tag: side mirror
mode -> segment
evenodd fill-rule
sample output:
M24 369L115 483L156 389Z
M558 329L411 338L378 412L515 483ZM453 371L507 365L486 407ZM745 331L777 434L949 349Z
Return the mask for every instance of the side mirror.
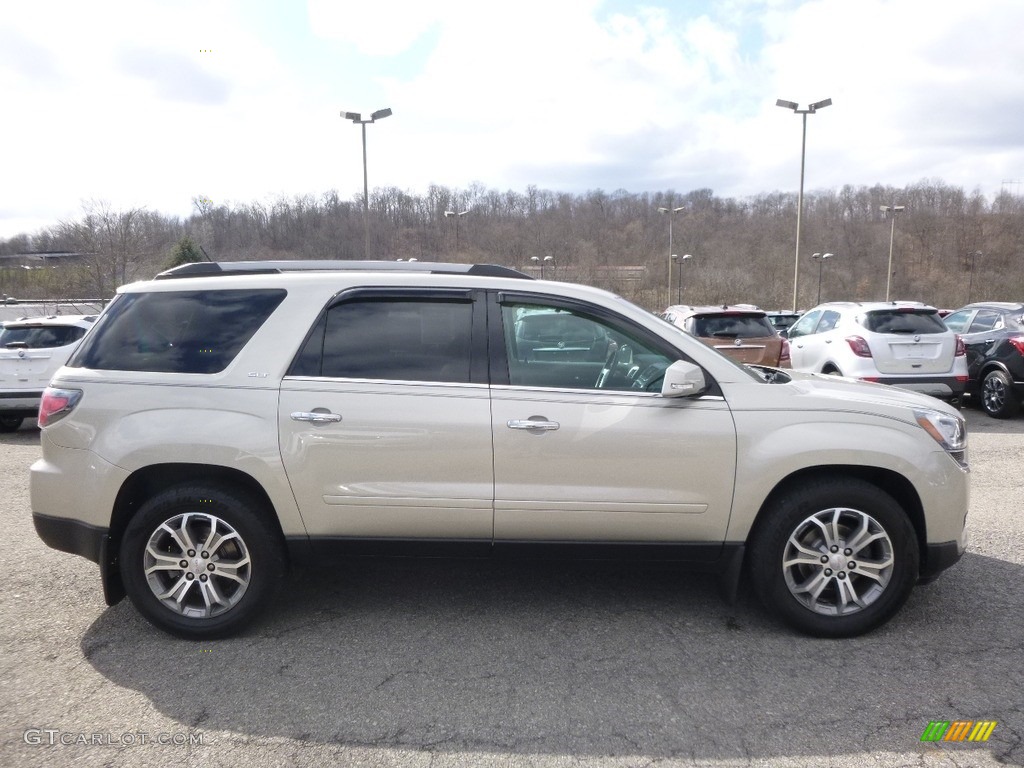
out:
M707 388L707 383L702 368L686 361L681 360L673 363L666 369L662 385L661 393L663 397L692 397L703 393Z

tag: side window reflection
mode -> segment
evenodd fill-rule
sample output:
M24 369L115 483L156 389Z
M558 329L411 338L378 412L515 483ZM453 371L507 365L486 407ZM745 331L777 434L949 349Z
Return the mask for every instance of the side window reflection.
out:
M550 388L657 391L665 369L672 360L628 332L602 319L572 310L540 305L509 303L502 305L502 312L510 385Z

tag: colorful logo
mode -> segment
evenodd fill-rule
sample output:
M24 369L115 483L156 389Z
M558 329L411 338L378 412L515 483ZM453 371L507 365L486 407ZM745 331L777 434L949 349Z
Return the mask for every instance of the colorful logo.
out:
M997 724L997 721L930 721L921 736L921 741L927 742L948 741L961 742L965 741L976 742L984 742L988 740Z

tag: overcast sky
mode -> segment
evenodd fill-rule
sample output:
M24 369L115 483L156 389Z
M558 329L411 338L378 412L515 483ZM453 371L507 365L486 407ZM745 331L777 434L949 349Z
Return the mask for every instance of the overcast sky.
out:
M80 215L82 200L95 199L187 217L197 195L220 205L337 190L345 200L362 193L361 129L338 116L341 110L369 113L388 106L395 114L367 127L370 185L423 193L429 185L525 190L528 185L562 192L710 189L722 198L799 188L801 117L775 106L778 97L805 105L831 97L834 105L808 117L806 190L880 184L900 187L930 178L988 194L1024 192L1024 3L1019 0L604 0L308 0L37 0L4 3L0 21L0 91L5 105L0 130L0 238L33 231Z

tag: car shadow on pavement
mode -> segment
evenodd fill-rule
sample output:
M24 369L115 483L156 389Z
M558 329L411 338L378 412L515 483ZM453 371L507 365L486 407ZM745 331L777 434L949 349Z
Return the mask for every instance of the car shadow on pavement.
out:
M188 727L327 744L450 752L685 758L696 760L796 759L866 752L918 753L939 748L919 741L930 720L993 719L1000 721L988 744L969 746L1004 762L1024 758L1020 737L1024 588L1022 566L970 553L934 584L917 589L895 620L867 637L832 642L799 636L780 626L746 595L734 607L721 600L715 578L638 566L474 561L368 561L294 575L266 617L244 636L206 644L175 639L151 627L125 602L103 612L80 642L84 658L112 683L143 693L161 712Z

